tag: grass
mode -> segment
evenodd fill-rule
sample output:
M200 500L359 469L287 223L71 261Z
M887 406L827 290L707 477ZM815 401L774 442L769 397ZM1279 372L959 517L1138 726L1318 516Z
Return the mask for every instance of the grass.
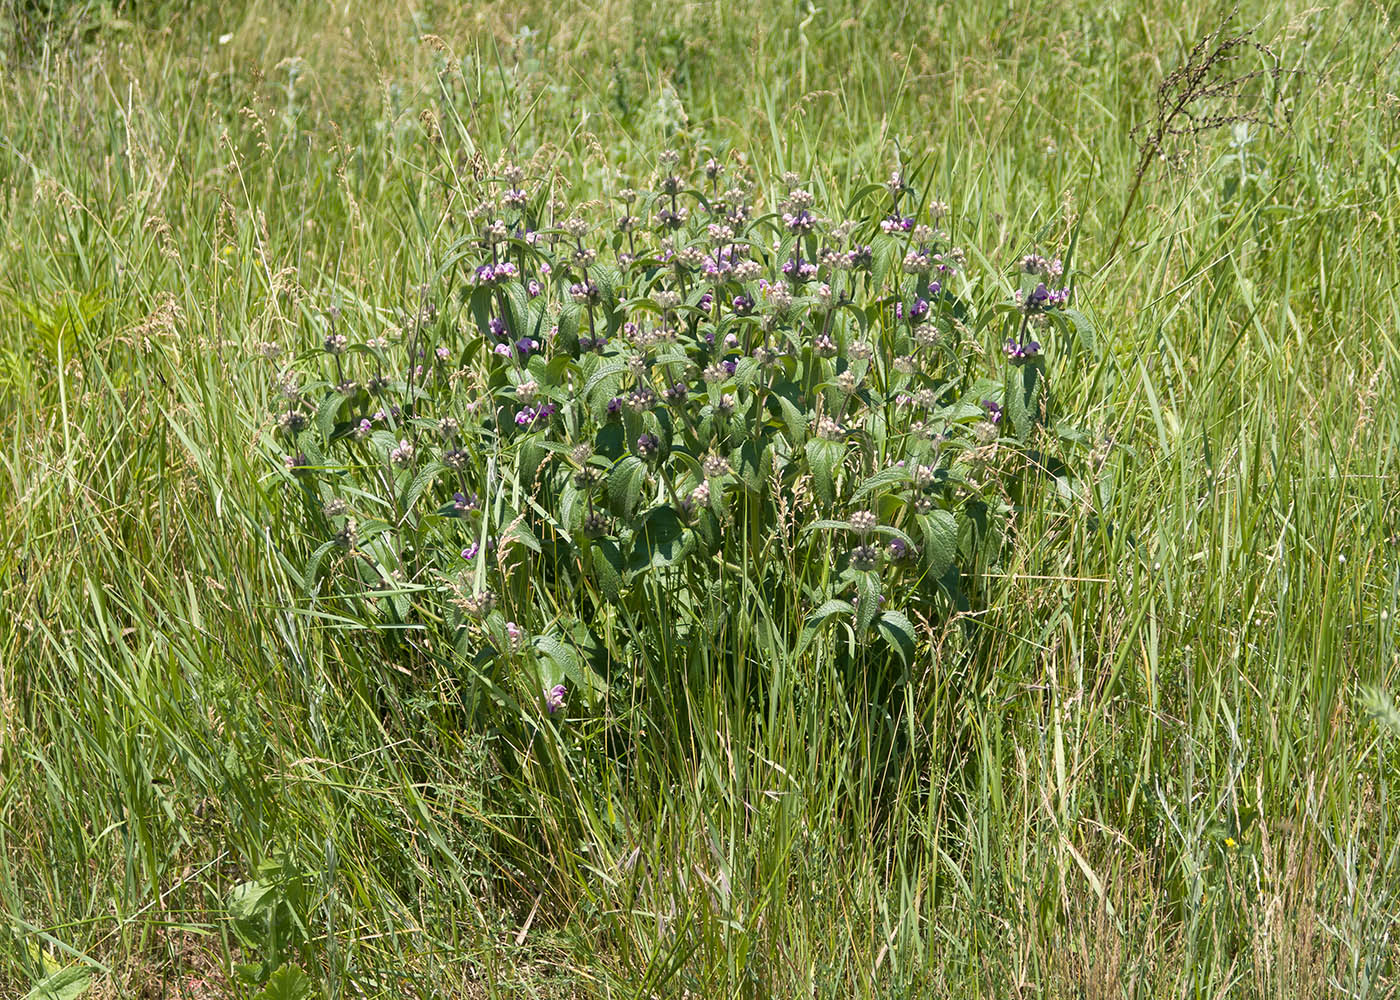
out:
M1267 112L1282 126L1210 130L1148 167L1115 256L1108 255L1141 159L1131 128L1151 117L1157 84L1226 13L1126 3L796 6L647 3L297 6L254 0L235 12L74 7L36 34L31 7L8 8L0 118L0 995L24 996L62 967L82 970L92 996L255 996L236 970L299 964L314 996L883 996L1388 997L1400 992L1400 765L1396 709L1400 502L1400 57L1393 14L1382 4L1244 4L1235 20L1272 48L1286 74ZM747 161L765 178L797 170L828 203L889 172L898 150L921 165L971 253L999 262L1078 232L1076 259L1103 341L1096 361L1056 375L1062 405L1097 430L1100 475L1076 515L1034 502L1019 514L1016 546L980 585L975 611L926 632L901 704L863 703L821 649L799 653L755 624L751 664L770 679L762 706L681 650L636 668L688 679L686 697L661 716L619 709L613 733L587 727L506 769L497 728L460 725L461 688L307 601L284 556L293 512L271 486L257 447L271 389L253 344L294 334L333 294L378 308L408 303L453 231L465 178L506 151L552 172L561 198L592 199L652 170L662 149L701 144ZM880 756L894 719L904 727L901 757ZM299 995L289 970L264 995Z

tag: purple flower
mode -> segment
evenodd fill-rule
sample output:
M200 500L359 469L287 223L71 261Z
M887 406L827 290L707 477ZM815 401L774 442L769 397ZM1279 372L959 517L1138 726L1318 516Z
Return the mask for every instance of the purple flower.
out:
M684 224L689 214L688 209L681 207L673 211L667 208L663 208L657 212L656 217L657 226L661 228L677 229Z
M993 424L999 424L1003 417L1003 411L1001 406L992 400L984 400L982 404L988 415L988 420Z
M461 551L461 555L463 559L469 561L475 558L478 554L482 550L483 546L477 542L473 542ZM488 535L484 540L484 551L489 552L495 548L495 539Z
M1038 284L1032 291L1024 295L1018 291L1016 295L1017 302L1026 313L1034 313L1046 310L1065 307L1068 303L1070 292L1069 288L1049 290L1043 282Z
M623 398L615 396L611 398L607 404L607 413L611 416L616 416L621 413L624 403Z
M918 297L911 307L906 311L903 302L896 303L895 310L896 319L904 319L907 314L911 321L918 319L927 313L929 308L928 301Z
M739 264L737 258L739 249L734 245L726 245L704 257L701 268L705 275L712 278L727 275L733 272Z
M783 274L798 281L803 282L810 280L816 276L818 270L818 266L799 257L790 259L784 262L781 268Z
M655 455L659 449L660 442L657 436L648 432L643 434L637 439L636 446L637 454L644 459L649 459Z
M531 298L536 297L542 292L542 286L539 281L532 279L527 283L527 293Z
M745 314L749 312L753 306L752 300L743 294L739 294L734 297L733 302L733 307L736 313Z
M515 419L517 425L523 427L546 421L557 412L557 405L553 403L544 403L537 407L527 405L517 412Z
M554 714L564 708L567 691L566 686L560 683L547 690L544 697L545 705L550 714Z
M415 447L406 439L402 439L397 446L390 451L389 456L390 462L396 465L406 466L411 463L415 453Z
M507 333L507 329L505 321L503 317L491 317L488 322L488 328L491 334L498 339L504 339Z
M600 299L600 293L596 284L590 280L570 284L570 296L576 302L590 304L596 304Z
M1008 339L1005 348L1005 352L1009 361L1014 365L1022 365L1039 355L1041 345L1035 341L1028 341L1020 343L1013 339Z
M794 213L785 213L783 217L784 223L792 234L809 233L815 224L816 218L811 212L804 208Z

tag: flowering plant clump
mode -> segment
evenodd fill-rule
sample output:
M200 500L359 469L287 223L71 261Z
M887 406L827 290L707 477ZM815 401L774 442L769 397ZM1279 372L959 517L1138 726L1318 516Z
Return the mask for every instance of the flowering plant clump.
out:
M795 175L785 176L766 208L753 183L712 159L692 172L668 154L651 192L621 190L616 213L565 213L515 167L504 168L441 258L440 275L386 331L369 312L327 309L311 350L278 372L274 444L280 476L305 497L315 549L301 571L309 592L332 592L371 615L434 630L480 665L533 664L519 682L556 714L568 689L586 702L607 684L587 663L620 655L619 639L656 612L703 625L706 643L723 643L736 608L784 594L802 613L800 643L832 619L845 622L862 647L913 656L917 621L957 605L964 570L1003 534L1011 478L1046 469L1046 443L1075 437L1048 434L1047 357L1093 340L1087 320L1073 308L1061 261L1032 254L1017 262L1013 275L969 272L968 256L951 236L948 206L921 198L901 173L858 192L847 212L831 214Z

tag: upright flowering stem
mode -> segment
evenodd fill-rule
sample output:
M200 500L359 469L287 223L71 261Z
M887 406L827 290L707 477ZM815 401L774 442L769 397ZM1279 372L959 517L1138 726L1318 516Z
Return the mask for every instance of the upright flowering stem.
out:
M406 374L406 391L404 397L404 416L408 416L407 407L411 405L413 397L414 379L417 363L419 344L419 337L422 323L424 300L426 296L426 284L421 287L419 306L415 311L413 335L411 339L408 357L408 370ZM417 431L415 427L412 432L416 440Z

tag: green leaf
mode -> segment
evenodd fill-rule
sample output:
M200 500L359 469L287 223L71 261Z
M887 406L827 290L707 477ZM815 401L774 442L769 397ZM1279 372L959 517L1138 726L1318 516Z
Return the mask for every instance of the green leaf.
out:
M770 447L750 437L729 457L734 471L749 490L754 493L762 493L766 485L772 462Z
M313 592L319 572L319 567L325 555L338 544L334 539L323 543L313 552L302 574L303 590L308 595Z
M586 495L578 490L571 479L566 481L560 495L558 524L571 536L581 533L587 509Z
M639 503L642 484L646 473L646 466L637 456L627 455L614 465L608 476L608 491L610 503L614 511L624 517L629 518L633 516Z
M26 1000L75 1000L88 992L92 985L89 971L81 966L69 966L53 973L36 983L27 995Z
M872 182L867 182L852 195L848 201L845 212L845 216L851 216L856 206L871 194L882 194L887 190L884 184Z
M918 516L918 521L923 539L923 552L926 568L930 577L941 579L956 560L958 529L956 518L950 511L936 510L929 514Z
M880 594L878 574L871 572L857 573L857 590L859 599L855 607L856 615L856 634L865 634L878 613Z
M595 389L602 385L610 379L617 379L626 369L626 365L621 362L610 362L603 365L591 374L578 394L585 398L590 398ZM610 391L609 398L614 394Z
M911 537L902 530L891 525L877 525L873 532L887 537L896 538L905 543L912 551L918 551L918 545Z
M315 422L323 437L329 439L335 430L335 418L347 397L337 391L327 395L318 408L315 418Z
M255 948L259 945L262 935L262 918L265 912L277 905L278 899L274 885L251 879L236 886L229 893L227 908L233 932L246 947Z
M620 551L611 539L601 539L590 545L591 560L595 578L605 600L612 604L616 604L621 600L623 584L623 563Z
M852 502L856 501L871 492L886 486L908 482L910 478L909 470L903 468L892 468L883 470L867 478L856 488L851 498Z
M648 512L634 542L634 550L628 567L633 571L639 571L649 566L662 567L671 565L683 559L693 547L694 539L693 533L687 531L673 509L668 506L660 506Z
M424 492L431 484L438 475L447 468L441 462L433 461L418 472L406 490L404 502L404 511L411 511Z
M850 522L846 520L834 519L820 519L806 525L802 532L803 536L819 530L851 530Z
M289 961L273 972L264 988L254 996L254 1000L307 1000L312 991L312 983L308 976L297 966Z
M480 333L484 335L488 332L493 306L491 289L485 285L474 289L470 299L470 309Z
M897 274L896 263L901 257L901 242L888 235L881 234L873 237L872 287L878 290L882 290L886 279L892 271Z
M594 443L594 450L600 455L610 459L616 460L621 458L625 451L625 437L621 422L611 421L599 428Z
M535 644L538 653L552 661L555 669L545 671L541 678L545 686L551 686L566 677L573 677L577 672L579 661L577 653L556 634L548 633L536 637Z
M590 700L598 698L606 693L608 685L578 654L575 649L556 634L547 634L536 639L536 649L553 663L553 669L546 669L541 675L542 688L547 689L565 680L575 689L587 692Z
M820 499L827 504L833 503L835 496L835 480L836 472L844 455L845 447L842 443L820 438L813 438L807 442L805 449L809 465L813 474L814 486Z
M556 339L558 346L565 351L572 351L577 345L580 326L583 315L582 307L577 302L569 302L563 306L557 320L558 331Z
M1064 317L1074 329L1076 336L1081 347L1091 353L1097 353L1098 348L1096 331L1091 320L1081 312L1075 309L1067 308L1059 311L1059 315Z
M617 290L622 283L622 277L617 268L606 264L595 264L590 269L590 277L595 281L604 302L609 302L616 298Z
M274 903L275 899L268 899L275 886L255 880L251 880L237 885L230 891L227 906L229 916L236 922L251 920Z
M797 644L796 653L801 654L831 618L839 616L850 616L854 614L854 608L849 601L832 599L825 602L812 612L804 625Z
M776 390L769 396L770 406L775 400L778 407L790 441L794 448L798 445L803 443L807 435L807 420L806 416L793 401L785 394ZM797 391L794 385L793 392Z
M505 287L506 300L510 313L510 329L517 337L524 336L537 337L539 321L543 314L532 316L530 302L522 283L512 282Z
M1039 366L1034 364L1025 364L1013 370L1008 388L1006 405L1013 432L1023 442L1040 419L1040 406L1043 393L1043 382Z
M906 666L912 662L915 650L915 629L909 619L898 611L891 610L883 613L878 621L878 630L884 635L900 656L901 660Z
M504 549L514 542L518 542L538 555L542 552L541 544L534 533L523 520L514 525L499 538L499 546Z
M751 389L760 376L762 370L757 360L749 355L738 360L733 377L737 385L747 389Z
M854 614L854 607L849 601L834 599L825 602L808 616L806 627L815 628L821 625L832 616L840 614Z

